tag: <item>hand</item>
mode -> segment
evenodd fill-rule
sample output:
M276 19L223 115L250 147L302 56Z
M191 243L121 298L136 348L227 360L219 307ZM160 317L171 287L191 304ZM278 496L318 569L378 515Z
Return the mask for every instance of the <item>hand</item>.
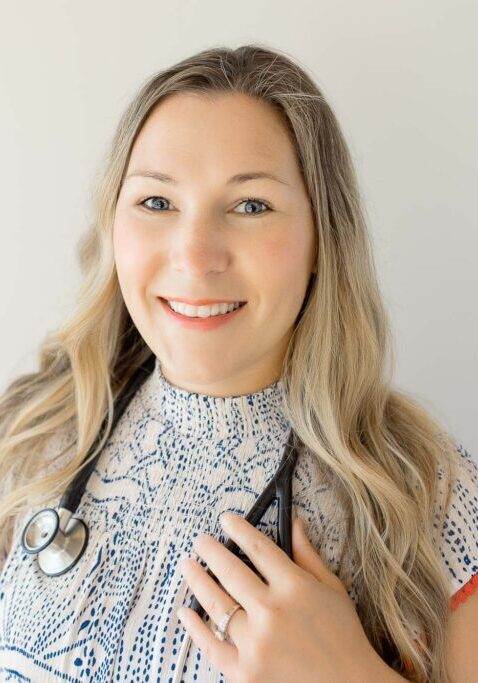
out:
M182 560L179 566L191 590L214 623L218 624L227 610L238 602L243 608L236 611L229 622L227 633L232 643L218 640L209 626L190 608L181 608L177 614L193 640L213 666L224 674L233 683L289 683L296 680L305 683L370 683L380 679L381 665L386 666L369 642L352 601L340 579L327 568L307 537L300 520L292 520L292 561L274 541L254 527L241 516L228 512L221 515L221 523L226 533L241 549L265 579L267 584L219 541L206 534L198 534L193 545L198 555L203 558L220 584L216 582L198 562L191 558Z

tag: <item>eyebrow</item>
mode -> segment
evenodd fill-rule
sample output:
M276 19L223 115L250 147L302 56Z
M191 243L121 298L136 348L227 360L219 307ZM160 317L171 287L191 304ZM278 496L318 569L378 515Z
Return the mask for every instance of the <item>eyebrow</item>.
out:
M262 171L257 171L255 172L251 172L239 173L234 175L228 179L226 184L239 184L251 180L263 178L268 179L290 186L290 184L279 178L270 172ZM155 171L143 170L138 170L127 175L125 179L126 180L132 177L150 177L164 183L168 183L174 185L178 185L178 181L171 176L165 173Z

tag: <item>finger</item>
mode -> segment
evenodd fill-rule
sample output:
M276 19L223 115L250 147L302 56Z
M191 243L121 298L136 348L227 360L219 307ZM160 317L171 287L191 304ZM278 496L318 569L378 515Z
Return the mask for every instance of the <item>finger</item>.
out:
M205 560L210 570L233 599L242 605L245 610L252 613L257 602L261 600L268 589L267 585L249 567L221 542L209 535L199 534L193 544L198 555Z
M289 557L286 552L277 545L272 538L262 533L242 516L228 512L222 514L220 518L221 524L228 535L243 551L266 580L268 585L274 584L278 585L289 575L295 575L298 571L297 565ZM245 596L233 594L247 610L246 602L243 602ZM267 586L262 583L263 589L267 590Z
M213 622L218 625L227 611L237 604L235 600L222 589L199 563L192 559L185 559L180 562L179 568L192 592ZM228 624L227 633L235 645L239 645L241 641L241 636L247 635L247 616L244 610L240 609L233 615Z
M294 562L303 569L320 581L335 590L346 591L345 587L339 577L330 570L308 538L304 523L300 518L295 518L292 523L292 549Z
M236 646L230 644L225 640L221 641L217 639L211 627L203 621L195 611L189 608L182 608L178 616L187 632L191 637L193 641L213 667L224 673L228 680L232 680L235 671L237 671L238 663L238 652ZM232 617L236 617L238 612Z

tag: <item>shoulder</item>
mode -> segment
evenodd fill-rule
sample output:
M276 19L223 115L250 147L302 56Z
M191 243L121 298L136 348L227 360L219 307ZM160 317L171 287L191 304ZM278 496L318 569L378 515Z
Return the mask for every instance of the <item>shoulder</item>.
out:
M448 626L447 639L446 665L453 681L475 681L478 662L476 626L478 615L478 598L468 600L478 589L478 462L461 443L457 443L455 452L457 468L451 487L449 501L445 508L445 521L440 529L441 533L439 544L441 557L444 565L449 584L451 614Z
M439 495L437 499L436 522L436 536L439 552L449 584L449 592L452 599L451 605L452 609L456 607L456 603L467 595L461 592L471 581L471 587L466 590L474 592L474 581L478 581L478 464L471 453L458 441L456 445L455 460L456 470L451 482L448 499L446 502L446 492L439 481ZM444 512L443 524L439 525L438 521Z

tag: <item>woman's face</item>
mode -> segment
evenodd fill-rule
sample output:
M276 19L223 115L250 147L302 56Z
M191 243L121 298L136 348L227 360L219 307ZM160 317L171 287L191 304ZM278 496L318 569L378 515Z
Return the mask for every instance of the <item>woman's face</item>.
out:
M285 351L303 302L311 272L315 271L316 236L312 211L291 142L276 112L266 103L241 94L219 94L215 98L183 93L170 96L155 107L136 139L116 209L113 238L117 273L125 304L140 334L160 361L166 379L180 388L214 396L236 396L257 391L280 379ZM193 323L183 325L167 311L160 297L173 301L182 298L196 300L247 301L246 305L224 322L209 329ZM279 178L232 179L238 174L250 174L264 171ZM174 180L147 177L152 173L170 175Z

